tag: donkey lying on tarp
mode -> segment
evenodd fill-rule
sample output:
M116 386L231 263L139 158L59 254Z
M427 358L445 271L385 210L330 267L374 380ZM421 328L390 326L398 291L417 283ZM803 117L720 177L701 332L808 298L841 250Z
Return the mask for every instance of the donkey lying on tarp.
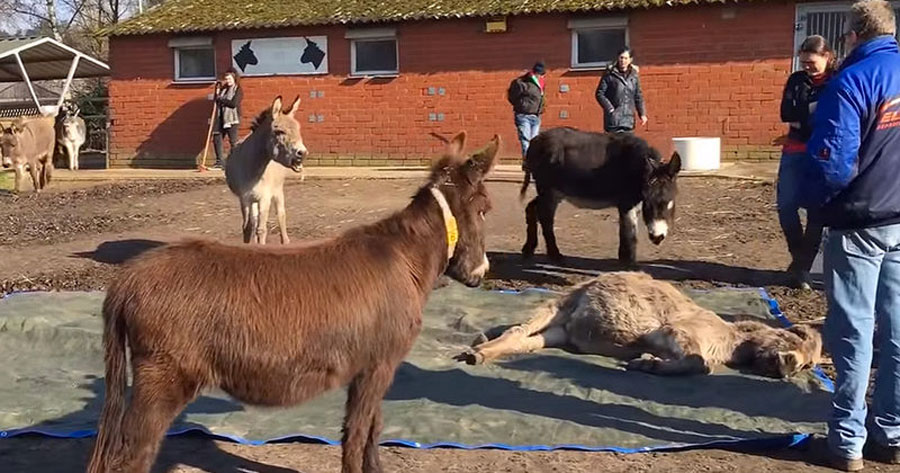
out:
M514 353L527 353L550 347L572 347L582 353L609 356L627 360L629 369L669 375L708 374L723 364L738 368L744 368L761 375L773 377L788 377L815 366L820 359L822 348L821 334L807 326L777 328L752 320L729 323L711 311L701 307L671 284L653 279L648 274L637 272L615 272L603 274L575 287L563 297L540 308L528 322L512 327L492 341L480 337L472 348L457 356L457 360L476 365Z

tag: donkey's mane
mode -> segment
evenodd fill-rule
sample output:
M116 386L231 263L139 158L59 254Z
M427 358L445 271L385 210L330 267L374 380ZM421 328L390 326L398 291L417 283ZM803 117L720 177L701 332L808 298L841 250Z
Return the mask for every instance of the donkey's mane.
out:
M272 112L271 108L267 107L257 115L252 122L250 126L251 133L253 132L267 120L272 118Z

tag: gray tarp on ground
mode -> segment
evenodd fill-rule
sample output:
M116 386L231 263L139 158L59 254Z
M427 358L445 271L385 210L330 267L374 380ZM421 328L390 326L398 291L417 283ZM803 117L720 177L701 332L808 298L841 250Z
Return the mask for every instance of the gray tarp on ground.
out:
M618 361L596 356L572 355L557 349L520 356L491 365L471 367L454 362L452 358L481 331L500 325L524 321L538 302L553 295L535 290L519 294L469 289L454 283L433 293L426 312L423 331L408 359L398 370L394 384L384 402L385 417L384 440L402 439L423 444L452 443L467 445L499 444L523 447L573 445L630 449L769 437L778 433L823 433L829 398L819 379L811 375L795 381L778 381L729 371L706 377L668 378L622 371ZM103 397L100 309L103 293L19 293L0 301L0 432L13 436L22 428L60 435L82 436L94 429ZM196 401L175 421L174 430L201 426L216 434L254 441L300 435L339 440L345 393L339 389L306 404L288 409L265 409L242 406L220 393L211 393ZM725 289L691 294L698 302L724 315L750 312L769 319L769 305L759 292Z

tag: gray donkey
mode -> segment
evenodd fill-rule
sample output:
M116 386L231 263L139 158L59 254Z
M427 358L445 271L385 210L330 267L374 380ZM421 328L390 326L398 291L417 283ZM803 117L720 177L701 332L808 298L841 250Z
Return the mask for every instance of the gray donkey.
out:
M251 125L251 134L236 145L230 153L226 161L225 174L228 187L240 200L243 222L243 237L245 243L250 243L251 239L260 244L266 243L268 217L270 206L274 201L282 244L289 243L286 226L283 185L288 169L302 173L302 161L307 153L300 131L300 123L293 117L301 102L298 94L289 110L282 110L282 99L279 95L270 106L258 115Z
M79 157L80 149L85 143L87 136L85 121L80 115L80 110L76 104L68 101L63 104L60 110L56 126L56 137L58 145L62 147L68 159L68 169L75 170L79 169Z

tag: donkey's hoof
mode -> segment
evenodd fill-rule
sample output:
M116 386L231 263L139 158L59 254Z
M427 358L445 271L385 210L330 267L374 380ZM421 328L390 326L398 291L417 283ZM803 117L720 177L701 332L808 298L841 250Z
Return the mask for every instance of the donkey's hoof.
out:
M483 333L479 333L473 341L470 346L475 347L482 344L487 343L489 340L487 336Z
M482 353L472 350L468 350L455 356L453 360L460 362L464 362L469 365L479 365L484 363L484 356Z
M531 260L535 254L535 250L536 248L526 244L521 250L521 255L523 260Z
M636 358L627 362L626 369L630 371L638 371L651 372L655 370L661 360L653 355L647 354L643 354L640 358Z
M626 271L636 271L640 269L640 266L635 259L631 259L626 257L619 257L616 261L615 265L619 270Z
M560 265L564 264L566 261L566 257L561 254L562 253L556 252L554 253L548 253L548 258L553 264Z

